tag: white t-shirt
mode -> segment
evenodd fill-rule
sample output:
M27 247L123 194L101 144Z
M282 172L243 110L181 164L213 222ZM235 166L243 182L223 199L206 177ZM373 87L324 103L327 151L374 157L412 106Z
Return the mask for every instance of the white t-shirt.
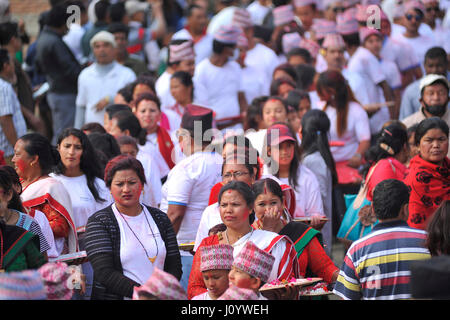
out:
M158 171L160 175L160 179L164 178L169 173L170 169L167 163L163 157L159 149L158 141L157 136L157 132L148 134L146 138L146 142L144 146L138 144L138 149L143 152L147 153L152 159L155 163L158 168Z
M357 101L363 105L369 103L369 99L367 94L367 90L363 79L360 75L359 73L354 72L350 71L346 68L342 69L342 74L347 81Z
M294 189L296 202L296 209L293 217L306 217L318 215L320 216L324 216L324 212L319 183L313 172L303 165L300 164L297 171L298 179L296 188L289 183L289 178L278 178L283 184L290 185ZM264 173L269 173L268 168L264 165Z
M153 218L144 205L140 215L134 216L128 216L124 214L120 214L114 203L112 209L119 226L120 232L120 258L124 275L142 285L150 278L155 266L163 271L166 255L166 247L159 230ZM152 264L146 255L152 258L156 256L156 260Z
M246 131L245 135L250 141L252 145L259 153L259 155L262 155L263 151L264 142L267 131L267 129L262 129L258 131L248 130Z
M212 53L212 49L213 37L211 34L206 34L194 44L195 59L195 63L197 64L206 58L210 57ZM172 40L181 39L193 40L192 36L187 29L181 29L172 36Z
M269 95L270 91L270 85L272 81L273 73L275 69L279 64L279 59L275 52L271 49L259 43L257 43L253 49L247 51L245 60L245 64L255 68L263 73L265 77L264 84L265 84L264 93L265 95Z
M421 63L418 59L410 45L406 43L397 41L391 37L386 37L383 43L383 46L381 50L381 56L383 60L387 60L395 62L399 70L399 71L403 72L421 65Z
M87 179L84 174L77 177L69 177L62 175L58 175L51 173L49 175L62 183L69 192L72 204L72 212L74 219L74 224L77 229L86 226L88 218L96 212L110 205L113 201L110 193L103 180L96 178L94 182L100 197L106 201L102 202L96 202L87 184Z
M155 83L155 88L157 95L160 100L161 105L161 109L164 113L166 109L166 108L175 104L176 102L170 92L170 80L172 75L170 74L166 71L164 71L158 78Z
M205 59L196 66L194 78L194 86L196 89L196 99L198 103L212 109L216 114L218 120L229 117L240 115L240 109L238 97L238 92L242 92L242 71L238 63L234 61L228 61L223 67L218 67L212 64L209 59Z
M76 101L76 106L85 106L86 108L84 120L84 123L95 122L103 124L105 109L97 112L95 106L98 102L108 96L112 103L117 92L131 82L135 81L136 77L135 73L130 68L123 66L117 62L113 62L113 66L109 72L105 73L101 70L104 69L96 63L88 67L81 72L78 81L78 93Z
M223 159L220 155L214 152L197 152L183 160L170 170L167 180L162 187L162 199L160 209L166 213L170 204L181 205L186 206L185 214L176 238L180 244L195 240L202 213L208 205L211 188L217 183L221 181L221 170ZM190 255L182 250L181 255Z
M242 82L243 88L242 88L246 98L248 104L252 103L253 99L264 95L265 91L266 84L264 82L264 76L262 72L254 67L250 66L246 66L246 67L242 69Z
M178 129L179 129L181 125L182 115L184 112L184 107L181 106L177 104L178 109L181 114L175 111L174 106L173 106L166 108L164 112L168 120L170 128L169 133L170 134L174 133Z
M147 153L142 151L138 151L136 158L142 163L147 182L144 186L143 193L140 198L141 202L149 206L156 207L160 204L162 195L161 194L161 180L157 165L151 156Z
M421 66L424 72L423 66L426 52L432 47L436 46L437 44L434 38L430 36L426 35L420 35L415 38L408 38L403 35L403 33L399 33L391 37L401 43L405 43L410 46ZM423 23L420 25L424 25Z
M258 0L255 1L254 1L246 8L250 15L251 19L254 25L262 25L265 17L271 10L271 8L266 6L261 5Z
M85 33L85 29L80 25L76 23L72 23L70 26L69 31L63 38L63 40L70 49L80 64L83 63L83 58L84 56L81 44L81 40L83 36Z
M345 143L345 146L333 147L330 148L335 161L338 162L349 160L354 155L358 148L360 142L364 140L370 140L371 136L368 116L365 110L356 102L350 102L347 119L347 129L341 137L338 136L337 131L337 126L336 122L337 116L336 110L332 107L328 107L325 111L329 118L331 123L330 130L330 141L341 141Z

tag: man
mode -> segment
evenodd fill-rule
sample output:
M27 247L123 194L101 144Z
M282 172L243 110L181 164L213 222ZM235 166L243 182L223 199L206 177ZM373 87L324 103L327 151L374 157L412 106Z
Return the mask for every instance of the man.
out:
M420 110L421 106L420 101L420 79L419 79L407 86L403 93L400 108L400 112L399 119L402 120L414 113ZM447 55L446 51L440 47L433 47L428 50L425 55L424 66L426 75L432 74L436 74L440 75L447 76L447 68L448 64Z
M404 119L403 122L408 128L419 123L426 118L435 117L442 118L450 126L450 111L448 107L449 97L449 83L445 76L434 74L429 74L420 80L420 99L419 99L421 106L420 110ZM449 149L447 156L450 156L450 151Z
M419 33L419 28L424 18L425 8L421 1L416 0L412 0L405 3L404 6L403 25L406 27L404 32L393 35L393 39L401 42L410 45L416 56L418 61L422 62L424 59L426 51L432 47L436 46L436 42L434 38ZM422 67L423 70L423 64Z
M411 297L410 278L410 266L412 262L431 258L429 252L424 246L426 235L425 231L409 227L406 222L408 215L409 189L403 182L393 179L381 181L375 188L373 194L372 210L379 222L368 235L354 242L347 252L333 292L335 294L346 300L377 299L407 299Z
M246 66L252 67L261 71L264 78L265 87L264 92L265 95L269 95L273 72L279 64L279 59L275 52L271 49L259 43L257 43L254 37L254 28L253 23L247 10L240 8L238 8L233 12L232 25L242 28L248 42L248 49L246 53L245 62Z
M450 29L443 27L441 21L438 16L440 11L439 4L439 0L422 0L425 8L424 20L424 24L428 25L432 29L430 35L434 37L437 45L445 48L448 53L450 50Z
M272 6L272 1L270 0L257 0L255 1L254 1L248 5L247 10L250 14L252 21L254 25L262 26L265 18L270 13Z
M294 6L294 12L296 16L301 22L303 29L306 31L305 36L309 39L309 31L313 23L313 19L316 18L317 11L316 10L316 0L293 0L292 2Z
M90 41L98 32L106 30L110 21L109 14L108 10L110 5L109 1L101 0L94 5L95 11L96 21L92 27L86 31L81 40L83 54L86 59L92 61L92 55L91 50Z
M345 7L344 5L345 1L339 0L325 0L323 1L324 9L323 14L325 19L332 21L336 21L336 17L339 13L343 13L345 11Z
M26 134L26 124L22 114L19 101L10 82L14 77L14 63L7 50L3 49L0 49L0 127L0 150L4 152L4 158L8 165L13 165L11 161L14 154L14 146L18 138Z
M187 72L192 76L194 75L195 67L195 55L192 41L188 40L172 40L168 49L167 69L160 75L155 84L155 89L161 103L161 110L163 111L167 108L173 106L176 102L170 92L170 79L172 74L178 71L183 71Z
M133 70L137 77L138 75L145 73L149 73L149 71L146 64L135 56L129 54L127 50L128 44L128 40L129 28L125 25L121 23L113 23L108 26L107 31L113 34L115 39L116 45L116 61L121 64Z
M115 59L115 52L116 44L113 35L106 31L101 31L94 36L91 40L91 46L96 62L82 71L78 80L78 94L76 100L76 112L75 127L80 128L83 124L91 122L97 122L102 124L104 120L105 107L112 103L117 92L128 84L136 80L136 76L132 70L118 63Z
M207 207L211 188L221 180L221 168L223 160L222 156L215 152L206 152L206 148L210 142L206 137L205 133L212 128L213 113L210 109L194 105L188 105L182 118L180 131L178 135L179 143L186 158L176 164L169 173L167 180L162 188L162 199L160 209L167 213L177 235L178 243L185 243L195 239L203 209ZM181 251L183 273L180 283L186 290L193 259L189 252Z
M52 143L56 143L56 140L64 128L73 127L75 116L75 104L77 92L77 80L81 71L81 67L72 52L64 42L62 38L67 32L67 20L69 17L65 5L57 5L52 8L47 15L46 24L37 41L36 52L36 67L38 72L45 75L50 87L47 97L47 101L50 107L52 113L53 131L53 135Z
M195 54L196 55L195 62L197 64L203 60L211 55L212 51L212 47L213 35L206 33L206 29L208 24L207 14L206 10L198 5L190 5L187 10L186 16L187 18L187 22L185 28L177 32L172 36L172 40L184 39L193 41Z
M241 69L236 60L240 51L236 48L238 38L242 30L235 26L230 25L226 26L221 26L214 36L213 45L213 54L207 59L205 59L196 66L194 78L194 85L196 92L196 101L201 104L210 107L216 114L216 120L219 129L232 128L238 130L243 130L241 117L247 109L247 102L243 91Z
M166 33L166 20L165 20L162 8L162 1L154 1L142 2L135 0L129 0L125 2L125 7L129 21L128 51L130 54L134 54L147 63L149 71L156 72L159 65L159 47L156 41ZM145 24L150 23L149 11L150 9L150 2L151 4L152 17L151 27L144 27Z

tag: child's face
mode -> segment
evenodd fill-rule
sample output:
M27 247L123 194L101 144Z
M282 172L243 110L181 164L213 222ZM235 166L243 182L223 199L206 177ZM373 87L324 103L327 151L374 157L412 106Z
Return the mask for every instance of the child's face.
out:
M300 120L301 120L305 113L311 109L311 104L309 100L305 98L300 100L298 108L298 113Z
M382 39L377 35L372 35L368 37L367 38L364 43L364 47L369 50L372 54L378 57L382 48Z
M272 100L268 100L265 104L263 108L263 120L267 128L277 122L282 122L286 123L287 121L287 115L286 110L284 106L280 101L273 99Z
M259 288L259 282L257 278L253 278L247 273L233 266L229 274L228 279L229 277L229 282L236 286L240 288L243 288L255 290Z
M135 158L136 158L138 150L132 145L130 144L123 144L125 145L121 145L120 148L121 154L123 154L131 156Z
M299 129L301 124L301 118L299 117L299 113L301 112L294 111L288 113L288 122L290 126L291 126L294 132L298 132Z
M257 218L259 220L267 213L273 210L276 212L282 212L283 208L283 205L282 200L271 192L267 191L268 192L260 194L257 198L256 197L254 211Z
M229 270L222 269L220 270L213 270L203 271L202 274L203 280L211 298L216 299L220 297L227 289L229 284L228 276L229 274Z

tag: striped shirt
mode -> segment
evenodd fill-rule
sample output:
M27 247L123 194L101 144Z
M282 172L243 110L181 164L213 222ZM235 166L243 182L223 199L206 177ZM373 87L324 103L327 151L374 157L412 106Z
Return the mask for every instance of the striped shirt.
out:
M371 233L353 243L347 252L333 292L345 300L375 299L386 300L411 298L410 281L410 263L417 260L421 260L430 258L429 250L424 246L426 237L425 231L409 227L405 221L395 220L397 221L383 222L376 225Z
M27 129L25 120L21 111L20 103L14 90L10 83L0 78L0 117L10 115L12 116L12 121L18 138L26 134ZM0 150L4 151L4 157L12 156L14 153L14 147L7 139L3 129L0 126Z
M42 253L46 252L51 248L42 231L37 221L29 215L26 214L18 211L16 211L19 215L18 222L17 220L16 226L20 227L38 236L40 241L40 252Z

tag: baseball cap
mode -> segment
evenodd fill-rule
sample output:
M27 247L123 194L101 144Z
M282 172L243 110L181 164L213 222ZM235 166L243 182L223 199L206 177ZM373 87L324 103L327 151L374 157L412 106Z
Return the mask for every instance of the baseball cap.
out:
M422 91L425 87L433 84L438 81L444 84L447 88L448 91L449 89L449 84L447 79L445 76L436 74L429 74L422 78L419 85L420 86L420 90L422 93Z
M288 126L284 124L275 124L273 125L267 129L267 141L271 146L278 145L285 141L291 141L296 142L296 140L294 136Z

